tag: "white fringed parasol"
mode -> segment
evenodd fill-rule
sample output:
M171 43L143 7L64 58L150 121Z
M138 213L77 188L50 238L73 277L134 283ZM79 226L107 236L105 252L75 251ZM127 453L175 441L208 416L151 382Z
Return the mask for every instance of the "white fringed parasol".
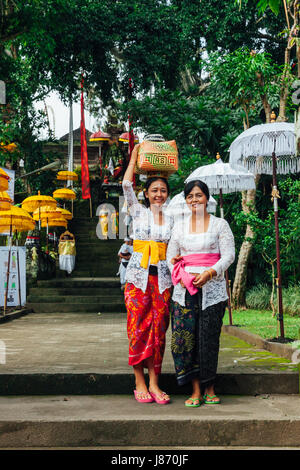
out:
M175 218L184 216L186 214L190 214L191 212L186 203L183 191L173 197L170 201L165 210L166 214ZM207 207L207 211L210 213L215 214L217 205L217 201L211 196L210 196Z
M272 111L271 118L271 123L253 126L242 133L233 141L229 149L230 153L229 161L232 166L241 165L251 170L256 174L273 174L273 181L272 198L274 206L274 213L276 244L277 265L278 309L279 313L277 317L280 325L281 338L284 338L281 274L280 259L279 227L278 222L278 204L279 192L277 188L277 174L283 174L296 173L300 171L300 158L296 156L295 124L283 122L275 122L276 115Z
M224 218L223 201L222 195L227 193L238 192L245 190L255 189L256 188L254 175L248 171L243 167L238 165L234 168L228 163L224 163L220 157L219 152L217 155L217 160L214 164L205 165L194 170L185 181L185 184L193 180L200 180L207 184L207 185L211 194L220 194L220 209L221 217Z
M295 157L295 126L293 123L279 122L273 122L265 124L256 125L248 129L239 135L232 143L229 149L230 155L229 161L232 167L242 166L255 174L273 174L272 154L275 152L277 159L277 174L284 174L295 173L300 171L300 159Z
M194 170L185 181L185 184L193 180L200 180L206 183L209 189L212 194L219 194L220 189L222 190L223 194L242 191L242 190L255 189L254 175L241 166L237 166L234 168L228 163L224 163L217 153L217 160L214 164L205 165Z

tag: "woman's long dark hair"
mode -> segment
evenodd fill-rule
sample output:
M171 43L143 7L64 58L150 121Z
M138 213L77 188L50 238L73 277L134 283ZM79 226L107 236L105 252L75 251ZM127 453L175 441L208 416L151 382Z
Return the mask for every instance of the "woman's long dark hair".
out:
M147 179L145 185L144 192L145 194L146 190L147 192L152 183L158 180L160 180L164 182L166 184L168 195L170 194L170 188L167 179L159 176L152 176ZM150 207L149 198L146 197L144 193L146 207Z
M195 186L199 187L201 190L205 195L207 199L208 202L210 195L208 187L203 181L199 180L192 180L185 185L184 189L184 193L185 199Z

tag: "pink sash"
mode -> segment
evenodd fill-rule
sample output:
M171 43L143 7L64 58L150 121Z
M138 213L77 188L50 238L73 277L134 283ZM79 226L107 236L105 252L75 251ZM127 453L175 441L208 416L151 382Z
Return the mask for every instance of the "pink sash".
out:
M205 266L209 267L214 265L220 258L220 253L201 253L191 255L183 256L183 259L175 264L172 273L172 279L173 285L178 284L182 280L185 286L191 295L193 295L198 292L198 289L193 285L193 281L195 277L191 274L185 271L184 266Z

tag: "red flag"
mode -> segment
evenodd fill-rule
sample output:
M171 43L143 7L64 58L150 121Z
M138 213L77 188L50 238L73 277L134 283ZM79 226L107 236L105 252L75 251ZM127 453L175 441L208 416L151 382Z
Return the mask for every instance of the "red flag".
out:
M86 138L86 134L84 114L84 109L83 86L83 79L82 77L81 86L82 90L81 95L81 123L80 127L81 133L81 167L82 189L82 199L91 199L90 188L89 169L88 164L87 143Z
M131 155L134 147L134 135L132 126L132 122L130 114L128 114L129 134L128 153L130 162ZM133 91L133 85L131 77L129 80L129 99L132 99ZM135 174L133 177L133 185L135 188Z

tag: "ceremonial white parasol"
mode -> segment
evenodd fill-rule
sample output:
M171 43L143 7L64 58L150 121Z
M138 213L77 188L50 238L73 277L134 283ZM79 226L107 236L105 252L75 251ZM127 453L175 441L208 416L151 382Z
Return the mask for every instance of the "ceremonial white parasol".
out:
M272 198L274 206L274 213L276 244L277 266L278 308L279 312L278 319L280 326L281 337L284 338L281 276L280 259L279 227L278 224L278 204L279 192L277 188L277 173L282 174L296 173L300 171L300 158L295 156L296 152L295 135L295 126L293 123L279 122L275 122L276 115L272 111L271 118L271 123L263 124L254 126L241 133L232 143L229 149L230 153L229 161L232 166L241 165L251 170L256 174L273 174L273 181Z
M182 217L187 214L190 214L191 212L186 203L183 191L173 197L168 204L164 210L164 211L167 215L171 216L175 219L178 217ZM211 196L210 196L207 207L207 211L210 213L215 214L217 205L217 201Z
M242 191L256 188L254 175L248 171L243 167L238 165L234 168L228 163L224 163L218 153L216 157L217 161L212 164L202 166L193 171L185 181L187 183L193 180L200 180L206 183L211 194L220 194L220 213L222 218L224 218L223 199L223 194Z

